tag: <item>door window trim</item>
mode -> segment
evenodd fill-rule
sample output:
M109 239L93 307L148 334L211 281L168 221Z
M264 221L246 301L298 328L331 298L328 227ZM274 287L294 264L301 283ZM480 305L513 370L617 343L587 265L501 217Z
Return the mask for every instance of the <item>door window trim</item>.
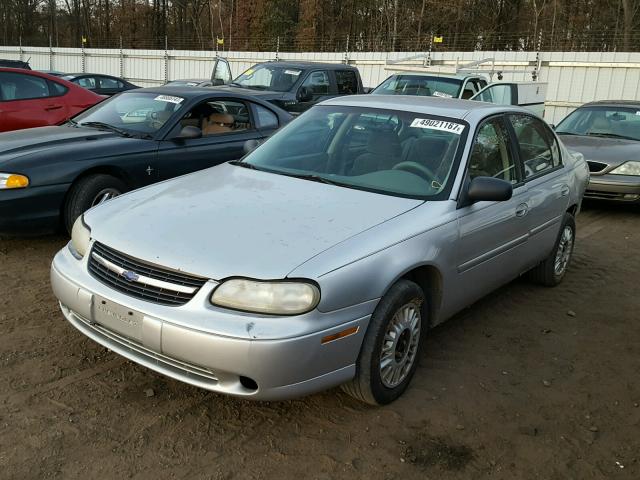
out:
M513 142L513 138L509 126L510 126L504 112L501 112L484 117L477 125L472 136L469 151L462 178L455 200L457 204L457 209L464 208L469 205L463 205L462 201L464 197L463 190L468 187L470 180L469 176L470 160L477 137L481 128L488 122L496 119L502 122L503 126L507 132L508 141L507 146L514 162L519 179L518 183L512 184L514 191L525 184L524 179L524 174L516 147Z
M525 112L509 112L504 114L507 127L511 134L521 170L521 176L524 184L538 179L555 172L564 168L564 160L562 154L561 145L559 140L556 135L546 123L535 115ZM549 169L544 170L529 177L525 176L524 162L521 155L520 146L517 135L509 117L513 115L525 116L541 123L544 129L551 134L550 137L556 143L558 151L558 156L559 164Z

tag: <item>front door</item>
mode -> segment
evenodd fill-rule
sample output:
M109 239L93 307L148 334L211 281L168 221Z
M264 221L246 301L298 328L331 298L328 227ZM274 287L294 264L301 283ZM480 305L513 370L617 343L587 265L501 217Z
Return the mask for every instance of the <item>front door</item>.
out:
M241 158L244 154L244 145L247 140L263 138L263 134L258 130L250 107L245 101L227 98L212 98L197 105L181 118L160 145L157 166L159 179L161 180L208 168L232 160ZM187 126L195 127L202 132L201 138L179 139L181 130Z
M511 182L514 188L512 198L506 201L498 202L481 201L458 209L458 223L459 233L458 244L457 271L464 289L460 295L465 304L469 304L492 290L518 276L527 265L523 255L526 249L529 233L529 225L527 217L529 194L527 185L522 182L521 173L505 120L501 115L487 120L478 128L467 168L468 181L479 176L499 178Z

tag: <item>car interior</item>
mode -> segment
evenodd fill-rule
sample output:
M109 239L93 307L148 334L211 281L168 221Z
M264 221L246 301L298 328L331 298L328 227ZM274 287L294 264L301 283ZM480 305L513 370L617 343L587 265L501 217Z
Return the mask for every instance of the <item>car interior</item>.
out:
M251 122L248 106L241 102L226 100L216 100L214 101L207 101L199 104L186 114L180 122L182 128L189 126L193 126L201 129L203 136L215 135L236 132L251 129Z

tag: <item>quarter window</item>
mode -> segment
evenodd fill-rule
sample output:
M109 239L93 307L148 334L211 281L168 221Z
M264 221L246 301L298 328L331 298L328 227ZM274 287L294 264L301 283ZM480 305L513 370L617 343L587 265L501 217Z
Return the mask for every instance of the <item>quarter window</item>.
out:
M518 143L520 154L524 167L525 178L529 178L542 174L553 169L561 164L559 147L556 139L543 122L533 117L526 115L509 115L509 119L514 129Z
M519 183L519 176L509 145L509 136L502 119L498 118L487 120L479 129L473 147L469 162L469 175L471 179L481 176L485 176L502 179L515 184Z
M316 71L311 73L304 81L303 86L309 87L312 91L314 95L325 95L329 94L329 79L327 71Z
M266 108L256 104L256 108L258 119L259 127L267 129L278 128L279 124L278 121L278 117L271 111Z

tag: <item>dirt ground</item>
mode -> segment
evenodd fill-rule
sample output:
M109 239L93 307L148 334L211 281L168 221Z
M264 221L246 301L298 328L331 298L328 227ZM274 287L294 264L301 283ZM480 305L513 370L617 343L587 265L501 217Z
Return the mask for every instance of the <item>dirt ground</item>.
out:
M640 255L640 209L595 205L586 208L578 220L578 239L573 263L562 285L554 289L533 286L521 279L503 288L431 332L412 386L398 402L380 409L362 405L337 389L302 399L279 403L254 403L221 396L182 384L130 363L83 337L63 319L49 287L49 267L53 254L67 242L63 237L0 240L0 479L106 479L110 478L261 479L327 479L340 478L391 479L640 479Z

